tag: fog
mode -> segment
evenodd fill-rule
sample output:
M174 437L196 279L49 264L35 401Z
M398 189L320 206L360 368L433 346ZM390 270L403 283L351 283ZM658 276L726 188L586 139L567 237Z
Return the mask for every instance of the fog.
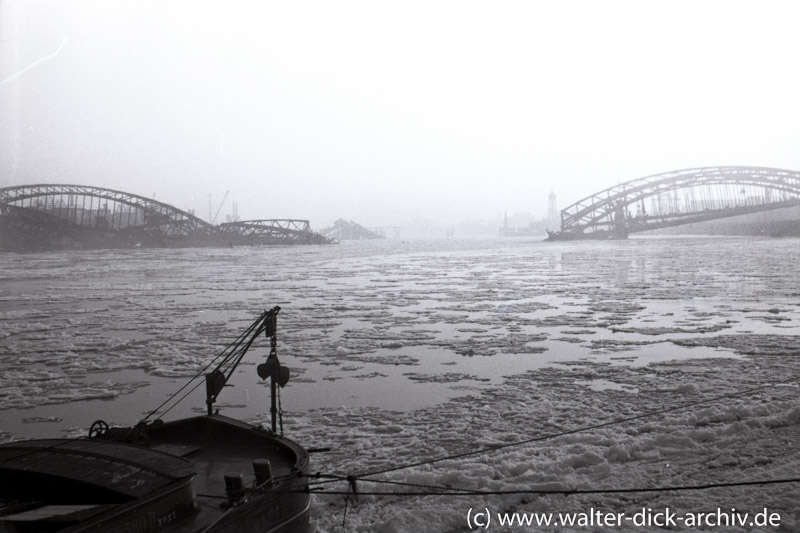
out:
M0 186L40 183L68 183L100 186L152 197L210 219L229 190L220 221L236 206L240 218L307 218L318 229L341 217L371 226L410 225L426 219L442 226L469 219L498 220L506 213L530 212L539 219L547 215L547 195L553 190L561 208L594 192L637 177L696 166L753 165L800 169L800 76L795 61L800 45L795 4L788 2L471 2L467 1L321 2L7 0L0 2Z

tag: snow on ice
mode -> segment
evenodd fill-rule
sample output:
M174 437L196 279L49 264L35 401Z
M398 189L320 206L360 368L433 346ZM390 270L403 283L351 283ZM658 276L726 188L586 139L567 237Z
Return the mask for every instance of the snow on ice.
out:
M359 479L360 492L426 490L397 483L478 491L559 491L656 487L800 477L800 418L798 356L798 251L790 240L700 239L689 242L655 238L603 244L467 241L353 243L334 247L210 250L146 250L4 255L0 296L0 440L19 439L45 431L80 436L91 421L75 418L107 412L111 422L130 424L200 369L264 308L280 304L279 355L295 376L282 395L286 433L308 447L331 447L333 451L314 455L314 469L327 474L356 475L478 450L483 452ZM724 531L800 531L799 484L648 493L463 495L459 496L361 496L347 505L346 531L369 532L465 531L470 507L496 511L585 512L591 509L632 513L644 507L696 512L736 509L753 513L768 507L781 515L780 528L732 527ZM243 383L222 395L222 411L265 423L264 387L242 375ZM314 495L313 522L320 533L341 531L345 498L321 492ZM623 423L603 424L687 404L697 405ZM326 483L326 490L347 490L347 483ZM87 409L65 410L65 403L76 402ZM664 531L656 527L634 527L629 531ZM585 426L595 429L560 435Z

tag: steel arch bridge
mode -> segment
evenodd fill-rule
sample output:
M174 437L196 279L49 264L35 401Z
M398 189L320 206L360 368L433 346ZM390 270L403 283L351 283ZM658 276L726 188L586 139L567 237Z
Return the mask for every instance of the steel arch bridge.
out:
M266 245L279 244L329 244L332 240L312 231L308 220L290 219L260 219L256 220L239 221L220 224L219 228L220 234L225 236L232 242L244 244Z
M332 240L311 231L309 220L279 219L266 219L226 223L215 227L190 213L156 200L120 191L90 186L53 184L38 184L0 188L0 246L15 248L97 248L143 246L217 246L295 244L329 244Z
M4 236L34 246L52 246L105 247L143 245L147 246L180 244L187 245L209 241L216 234L215 227L189 213L155 200L115 190L89 186L58 184L37 184L2 188L0 192L0 215Z
M800 172L766 167L719 166L688 169L657 174L622 183L589 196L561 210L561 228L559 232L549 232L549 240L561 240L625 238L632 233L800 205Z

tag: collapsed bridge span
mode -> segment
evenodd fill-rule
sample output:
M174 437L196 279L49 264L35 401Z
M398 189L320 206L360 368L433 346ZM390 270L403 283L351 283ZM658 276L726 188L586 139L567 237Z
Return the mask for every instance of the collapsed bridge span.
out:
M324 244L331 241L312 231L308 221L288 220L237 222L216 226L204 221L193 214L156 200L125 192L97 187L65 184L35 184L0 188L0 246L9 249L112 248L139 247L175 247L288 244Z

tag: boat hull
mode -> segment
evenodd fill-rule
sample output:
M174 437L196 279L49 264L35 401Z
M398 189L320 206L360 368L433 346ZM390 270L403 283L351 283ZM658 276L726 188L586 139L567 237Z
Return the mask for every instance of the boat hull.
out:
M309 455L301 446L289 439L272 435L270 431L219 415L192 418L134 428L115 428L93 439L62 439L29 441L0 445L0 475L4 480L0 495L0 533L77 533L114 532L137 533L308 533L310 496L307 490ZM271 475L265 477L263 471L266 464Z

